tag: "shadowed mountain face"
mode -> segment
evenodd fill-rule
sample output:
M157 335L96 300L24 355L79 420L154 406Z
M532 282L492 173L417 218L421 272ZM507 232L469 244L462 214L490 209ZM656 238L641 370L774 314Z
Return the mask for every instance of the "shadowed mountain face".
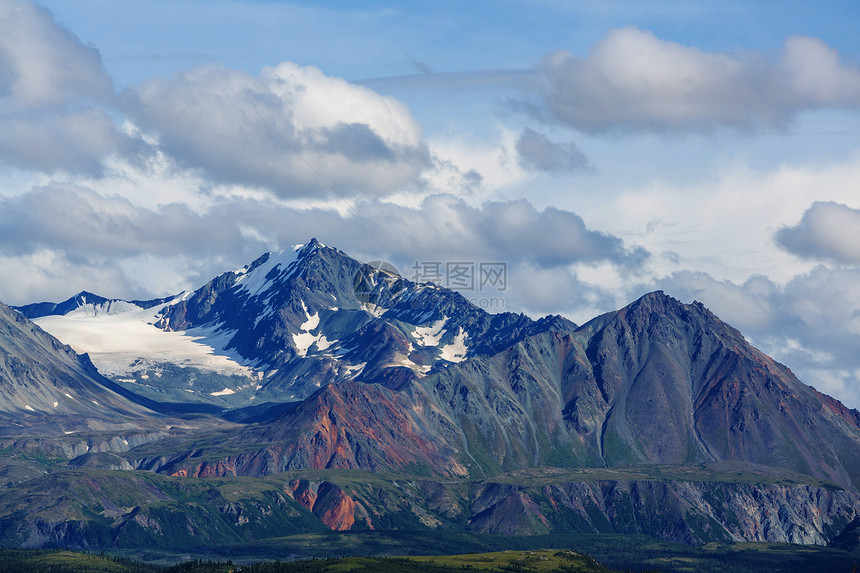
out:
M592 320L576 333L584 341L578 362L581 366L568 380L564 390L569 396L565 406L570 419L607 464L654 463L686 463L708 460L748 461L814 474L847 486L860 484L860 415L798 381L792 372L749 345L739 332L724 323L697 302L688 306L658 292L645 296L624 309Z
M465 477L470 473L459 461L460 455L449 444L449 440L434 433L426 418L429 412L418 410L408 396L379 385L349 381L328 385L293 409L270 420L223 436L220 442L203 448L190 442L178 448L179 454L171 458L151 458L150 452L157 455L156 446L128 453L143 457L131 460L133 465L173 475L202 477L251 475L260 476L298 469L361 469L375 472L398 471L408 474ZM220 454L226 450L239 453L226 456ZM456 428L450 427L448 433L456 432Z
M5 419L6 423L25 429L37 419L52 423L61 420L64 427L77 426L91 420L114 423L157 416L154 412L109 389L110 382L99 375L86 356L79 356L73 350L42 330L18 312L0 303L0 419Z
M534 333L553 327L573 330L576 325L558 316L536 322L519 313L490 314L475 306L458 293L429 284L417 284L391 272L360 263L336 249L313 240L295 252L267 253L239 271L224 273L196 291L164 307L157 325L164 330L209 329L226 341L225 349L239 355L246 363L266 373L259 390L268 399L276 400L304 398L329 383L354 379L398 387L411 380L470 357L493 354Z
M683 464L727 460L750 462L814 475L853 489L860 485L860 415L798 381L790 371L750 346L742 336L699 304L685 305L657 291L645 296L624 309L596 318L574 332L552 330L526 338L496 355L471 359L414 382L411 392L416 401L428 400L460 429L461 442L477 465L491 472L540 465L601 467L643 464Z

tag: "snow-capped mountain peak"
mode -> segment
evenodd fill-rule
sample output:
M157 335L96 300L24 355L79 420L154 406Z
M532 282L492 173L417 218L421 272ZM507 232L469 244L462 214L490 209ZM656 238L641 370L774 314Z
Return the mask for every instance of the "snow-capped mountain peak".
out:
M155 304L144 302L109 301L98 296L103 311L122 310L153 338L138 356L109 357L109 353L93 353L95 361L101 360L119 382L146 386L160 392L180 392L209 401L224 401L235 404L251 400L299 399L332 382L353 378L395 385L476 356L493 352L543 326L524 316L507 313L492 315L473 305L460 294L428 283L422 285L405 279L390 269L359 262L341 251L313 239L294 248L266 253L239 269L223 273L196 290ZM199 359L185 360L152 351L166 335L190 344L205 349L196 356L212 356L211 366ZM102 334L104 329L128 327L128 320L112 319L93 308L90 324ZM46 328L61 332L68 324L82 329L81 312L43 320ZM194 383L189 387L164 389L166 385L190 379L175 372L176 368L195 368ZM86 336L78 336L72 344L80 351L90 351Z

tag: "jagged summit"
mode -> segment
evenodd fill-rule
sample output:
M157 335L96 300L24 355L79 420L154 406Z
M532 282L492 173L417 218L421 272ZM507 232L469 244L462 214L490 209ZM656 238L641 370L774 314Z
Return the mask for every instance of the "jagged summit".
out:
M240 270L224 273L179 301L163 307L156 325L167 331L187 331L201 328L214 329L225 342L225 348L238 354L248 364L267 373L262 387L287 393L291 397L302 397L328 383L351 379L383 379L394 386L445 365L460 362L469 356L492 353L540 328L576 328L570 321L533 321L526 316L507 313L492 315L472 304L459 293L431 285L414 283L387 269L356 261L341 251L314 239L291 250L267 253Z
M37 318L42 316L55 315L64 315L86 304L101 305L107 303L108 299L94 294L87 291L82 291L62 302L58 303L45 302L26 305L14 308L28 318Z
M81 351L92 351L96 363L129 389L143 389L153 399L168 391L176 400L189 398L217 404L238 405L253 400L298 400L330 383L347 380L381 380L394 387L474 356L493 354L541 330L574 330L577 325L560 317L533 320L524 315L509 313L491 314L474 305L459 292L407 280L389 268L361 262L314 238L301 246L265 253L241 268L222 273L198 289L172 298L149 301L124 301L81 295L63 308L41 308L39 321L71 338ZM138 355L134 355L133 337L146 335ZM181 379L192 374L199 383L186 388ZM208 367L206 354L225 357ZM179 355L193 344L186 359ZM75 321L83 316L99 320ZM92 340L101 341L99 345L88 347Z
M332 249L343 255L343 253L337 249L328 246L322 243L315 238L311 238L308 242L295 249L297 253L298 258L303 258L312 253L320 249Z
M716 316L700 302L694 301L689 304L683 302L667 294L662 290L656 290L645 294L622 309L618 312L649 312L657 315L687 318L694 314L704 318L716 318Z
M731 326L723 322L700 302L684 303L659 289L645 294L623 308L600 315L584 324L581 329L592 334L597 332L614 322L620 322L633 329L654 329L665 332L678 329L707 328L720 332L722 336L743 339L742 334Z

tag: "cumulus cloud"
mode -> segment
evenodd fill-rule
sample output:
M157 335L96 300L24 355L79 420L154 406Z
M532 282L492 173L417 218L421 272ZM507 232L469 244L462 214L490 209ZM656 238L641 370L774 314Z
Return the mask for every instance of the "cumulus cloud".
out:
M860 69L854 64L842 62L836 51L818 39L801 36L790 37L778 58L750 51L735 53L708 51L657 38L652 33L634 28L612 30L582 58L561 50L548 55L537 68L544 82L540 94L550 118L589 132L624 131L700 131L729 126L735 128L782 127L800 111L825 108L855 108L860 106Z
M608 260L631 267L639 267L649 255L641 247L630 250L625 248L622 240L610 234L588 229L581 217L570 211L549 207L540 212L525 200L510 203L490 203L485 208L494 215L482 222L484 236L500 252L519 258L530 260L543 267L566 265L575 262L589 262Z
M21 195L0 200L0 245L6 253L30 254L42 249L67 251L70 257L82 260L134 256L144 253L167 255L182 251L186 253L215 254L243 238L235 226L220 226L218 221L209 219L191 209L188 205L177 203L164 205L154 210L137 207L127 199L117 196L105 197L87 188L69 184L51 184Z
M47 10L32 3L18 0L0 0L0 164L48 172L60 171L93 172L98 170L104 157L113 153L134 154L140 152L135 140L118 128L106 109L110 107L114 94L112 82L104 70L97 50L84 45L70 32L60 27Z
M0 163L48 173L59 171L100 174L106 157L116 154L132 157L146 152L145 146L138 140L120 131L112 117L105 111L94 108L62 111L32 116L0 116Z
M320 70L287 62L264 68L259 75L213 66L146 81L117 96L111 79L102 66L100 53L60 26L46 9L26 0L0 0L0 164L39 172L99 175L111 157L119 156L130 162L162 151L187 166L198 169L209 181L263 187L283 197L306 197L328 192L330 186L343 195L369 194L382 195L427 184L421 173L436 168L418 125L402 102L360 86L323 74Z
M99 257L184 254L214 254L235 252L233 245L254 244L258 250L300 242L326 230L333 244L369 254L386 252L402 261L417 257L436 258L443 252L453 257L529 263L541 268L563 267L577 262L608 261L620 265L636 265L648 255L640 249L628 249L618 237L589 229L577 214L551 207L540 212L525 200L489 203L477 208L452 195L432 195L415 208L374 200L355 203L355 212L345 217L330 208L299 209L268 200L233 198L217 202L201 212L181 203L167 204L153 209L140 207L119 196L104 196L83 186L51 184L14 197L0 199L0 249L7 253L31 254L43 248Z
M587 168L588 164L586 157L574 142L566 143L559 143L551 141L547 136L530 128L525 128L516 143L516 149L520 166L524 169L536 171L564 172Z
M62 108L83 98L98 102L109 100L113 92L112 82L103 69L99 53L94 48L85 46L70 32L60 27L47 10L30 2L18 0L1 0L0 5L0 96L6 109L30 109Z
M777 231L775 237L778 244L786 250L800 257L808 259L829 260L845 264L860 264L860 210L851 208L846 205L830 201L814 202L804 213L800 222L796 226L784 227Z
M400 261L438 260L441 252L451 260L468 260L499 261L512 264L527 263L538 268L562 268L577 262L607 261L630 267L639 264L648 256L642 249L630 249L617 237L588 228L580 217L573 212L554 208L539 210L525 200L509 202L489 202L476 207L453 195L439 194L426 197L419 206L413 208L381 202L365 202L357 206L358 213L376 229L372 234L361 221L356 221L356 235L345 244L352 244L360 252L379 253L381 248Z
M785 327L786 315L779 313L777 297L781 291L769 278L759 275L752 277L740 285L727 280L717 280L707 273L698 271L679 271L658 281L658 287L688 302L695 300L701 301L725 321L749 335L767 332L775 327Z
M102 259L85 262L78 260L73 261L68 258L65 252L46 249L38 249L27 255L14 254L9 256L0 249L0 267L3 271L0 275L0 292L4 293L0 301L9 304L24 304L38 300L61 301L82 290L94 290L94 284L106 292L131 292L129 283L121 269L112 261Z
M322 73L319 69L286 62L263 70L258 76L214 65L144 82L126 94L126 110L143 129L156 137L159 147L189 167L202 169L212 180L265 187L284 197L317 196L331 185L341 194L387 194L415 182L420 172L432 164L419 127L405 105L395 99Z

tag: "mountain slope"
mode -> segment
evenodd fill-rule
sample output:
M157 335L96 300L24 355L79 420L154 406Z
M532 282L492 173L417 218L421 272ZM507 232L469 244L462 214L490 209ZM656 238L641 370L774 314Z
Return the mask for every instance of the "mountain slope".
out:
M599 317L583 326L577 333L587 341L582 367L568 380L570 418L580 429L607 464L656 463L685 463L707 460L738 460L791 469L829 479L848 487L860 487L860 415L799 381L789 370L749 345L738 331L725 324L698 302L688 306L659 292L648 294L622 310Z
M509 313L491 314L473 305L459 293L427 284L413 283L389 271L361 263L313 239L293 252L267 253L241 270L222 274L194 292L164 307L157 325L165 330L212 329L224 340L224 351L234 352L249 365L265 374L258 391L266 400L302 399L328 383L353 379L382 382L392 388L471 356L493 353L547 326L550 321L536 322L523 315ZM572 330L576 325L558 316L550 322Z
M477 355L398 383L391 398L376 397L421 427L420 440L403 431L400 441L366 440L360 443L363 456L344 456L337 467L403 470L404 449L439 475L456 462L469 470L471 476L492 475L500 471L543 466L586 467L692 463L733 460L787 469L823 478L855 490L860 484L860 428L857 413L801 383L786 369L750 346L740 334L697 303L686 305L661 293L650 293L622 310L599 317L573 332L549 319L531 325L534 332L492 355ZM331 467L331 447L338 439L319 439L319 427L336 436L351 436L382 435L387 420L398 419L396 414L380 417L372 399L354 400L346 411L327 402L332 396L378 393L369 382L391 387L385 373L347 384L339 382L279 418L255 426L255 430L225 439L231 450L243 449L248 456L261 455L260 442L283 443L281 451L290 451L291 463L280 457L265 465L270 472L297 467ZM449 458L441 467L427 456L427 443ZM259 472L260 465L239 465L236 472ZM298 435L318 435L315 439L296 441ZM378 332L368 342L380 341Z
M534 333L552 327L573 330L576 325L560 316L537 321L514 313L491 314L473 305L460 294L431 284L415 284L392 272L358 262L336 249L313 240L293 250L267 253L239 270L225 272L195 291L172 298L129 302L82 293L63 303L40 303L19 308L36 316L39 324L92 356L98 368L129 389L156 400L192 400L233 407L265 402L303 399L329 383L348 380L374 380L394 388L471 356L492 354Z
M751 347L741 334L697 303L684 304L658 291L578 327L562 317L531 318L511 313L489 314L454 292L429 284L416 284L389 271L363 264L314 240L296 250L265 254L244 268L222 274L195 291L144 308L91 300L66 313L38 319L71 330L77 327L128 343L130 361L136 347L146 347L146 360L165 361L119 388L100 378L87 362L9 309L1 340L4 401L11 413L60 419L55 411L90 419L108 402L117 419L154 415L127 404L128 390L146 383L174 401L221 400L243 408L213 416L209 425L171 429L120 448L100 450L77 445L59 463L78 468L132 468L180 477L270 476L282 472L358 472L369 485L386 472L410 502L397 501L390 492L373 497L303 478L285 488L307 509L337 529L396 523L433 523L488 532L607 531L648 532L693 543L738 538L826 542L860 511L860 414L803 384L786 368ZM207 360L229 360L243 374L202 379ZM712 482L714 464L733 471L720 473L720 487L679 483ZM543 479L549 468L572 468L559 479ZM197 362L170 362L206 347ZM773 483L771 475L812 476ZM69 405L54 398L68 389Z
M525 339L493 356L472 358L414 383L460 429L462 442L488 472L543 465L592 467L643 464L676 464L729 460L750 462L814 475L852 489L860 487L860 413L802 383L787 369L749 345L742 335L697 303L688 306L660 292L647 294L624 309L596 318L573 332L552 329Z
M64 419L67 423L75 418L108 420L112 422L158 416L151 410L106 387L111 384L99 375L86 356L79 356L73 350L42 330L18 312L0 303L0 416L23 428L28 425L18 422L39 416L49 420Z
M785 468L827 479L846 487L860 487L860 415L798 381L790 371L750 346L742 335L697 303L686 305L660 292L650 293L624 308L596 318L579 328L559 316L533 320L521 314L488 314L457 293L429 284L416 284L389 271L363 264L313 239L295 250L265 254L244 268L220 275L202 287L145 311L151 323L142 325L150 336L188 339L198 332L211 348L248 369L240 386L207 388L206 399L235 398L237 405L307 400L276 419L277 407L252 431L224 436L220 443L247 456L269 456L267 443L284 442L264 468L254 462L239 472L281 471L289 467L328 467L333 448L345 447L342 467L401 470L406 459L443 475L456 463L475 476L538 466L593 467L639 464L674 464L732 460ZM385 423L396 421L419 439L368 440L359 436L385 436ZM194 399L201 383L190 378L171 397ZM370 396L393 407L380 417ZM384 386L395 393L383 398L381 390L352 382ZM355 400L348 415L339 405L347 397ZM149 384L164 384L167 377L156 371ZM108 315L91 319L102 325L118 318ZM317 435L315 439L286 443L304 435ZM332 435L323 440L318 433L322 426Z
M642 472L637 478L632 471L587 476L561 471L539 477L519 473L486 480L440 479L335 470L286 472L260 479L165 476L147 472L113 471L85 468L59 470L37 477L16 488L0 492L0 541L3 545L146 548L182 550L197 547L226 547L254 540L262 546L267 538L320 531L368 530L435 533L440 539L451 531L498 535L587 534L643 534L693 545L744 540L822 544L835 537L841 545L853 545L857 495L825 485L760 476L762 483L690 479L709 476L703 468L675 468L691 472L688 476Z

